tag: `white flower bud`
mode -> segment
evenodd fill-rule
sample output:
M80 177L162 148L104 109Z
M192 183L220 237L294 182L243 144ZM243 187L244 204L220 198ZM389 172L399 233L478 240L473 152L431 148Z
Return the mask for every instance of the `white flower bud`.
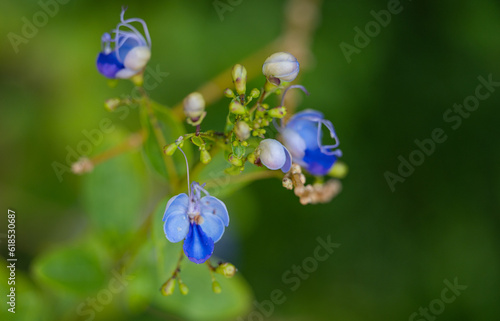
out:
M273 139L265 139L260 142L259 146L260 154L260 159L263 165L272 170L276 170L280 169L285 173L289 171L291 166L291 156L287 149L279 142Z
M124 66L128 69L138 71L144 68L150 59L151 55L151 51L149 47L145 46L139 46L135 47L128 52L124 60Z
M238 121L235 125L234 127L234 131L236 135L240 141L243 141L249 138L250 136L250 128L248 124L246 122L242 121Z
M262 70L263 74L268 78L275 78L281 81L285 81L290 82L294 80L297 76L299 71L299 63L295 57L291 54L286 52L279 52L273 54L266 59L263 65Z
M205 102L203 97L200 93L196 92L193 92L186 97L183 102L183 109L186 116L187 117L192 119L196 119L202 116L204 112L205 108Z

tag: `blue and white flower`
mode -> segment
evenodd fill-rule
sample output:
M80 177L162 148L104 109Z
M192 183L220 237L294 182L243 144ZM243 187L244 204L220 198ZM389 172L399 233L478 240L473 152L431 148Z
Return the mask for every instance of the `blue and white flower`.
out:
M173 197L168 202L163 219L164 223L164 231L167 239L174 243L184 240L183 250L186 255L193 263L202 263L211 257L214 249L214 243L219 241L229 223L229 218L227 209L224 203L215 197L211 196L198 182L192 182L189 195L182 193Z
M258 149L260 154L259 156L261 163L271 170L276 170L281 169L285 174L290 170L292 162L292 157L286 147L284 147L281 143L274 139L265 139L260 142Z
M97 68L100 73L109 79L120 78L126 79L130 78L143 70L151 56L151 41L147 26L144 20L138 18L124 19L124 14L127 8L123 8L120 17L121 22L117 26L111 33L104 33L101 39L102 50L97 57ZM144 35L131 25L134 21L142 24Z
M293 158L294 163L298 164L304 168L310 173L318 176L327 174L337 160L337 158L342 156L341 150L337 149L339 142L333 126L330 121L325 119L322 113L315 110L309 109L298 113L291 117L286 126L279 128L283 142L290 152ZM334 139L334 144L330 145L323 145L322 140L323 133L322 128L323 124L330 133L330 137Z

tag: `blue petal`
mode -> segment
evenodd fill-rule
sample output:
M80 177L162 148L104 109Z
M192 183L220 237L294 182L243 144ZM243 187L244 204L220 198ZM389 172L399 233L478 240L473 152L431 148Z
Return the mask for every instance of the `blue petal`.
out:
M208 213L206 214L202 214L203 221L200 225L200 226L205 234L212 239L215 243L220 240L224 232L224 225L222 221L218 216L213 214L214 213Z
M103 75L108 78L114 79L116 77L116 73L121 70L125 68L123 64L118 60L114 51L113 51L108 54L103 53L99 53L97 60L97 68L99 72Z
M284 173L286 173L290 170L292 163L292 157L290 153L287 148L283 146L283 147L285 154L285 158L286 156L285 162L281 169Z
M311 109L307 109L297 113L291 117L287 124L287 128L289 126L293 127L295 126L295 122L301 120L307 120L304 118L318 118L323 119L324 115L319 111Z
M181 193L171 198L168 202L166 206L166 209L162 220L165 221L168 216L173 215L182 214L186 215L187 213L189 197L184 193Z
M214 248L214 243L212 239L207 236L199 225L195 224L190 224L189 231L183 246L184 251L188 258L193 262L198 264L203 263L212 255Z
M134 47L141 46L141 44L138 40L133 37L128 37L124 42L118 49L118 53L121 61L124 61L126 56ZM121 43L121 41L123 41L124 36L120 36L117 43Z
M164 230L166 238L171 242L175 243L180 241L187 237L189 229L190 224L188 216L185 212L184 214L169 215L166 220L164 226Z
M206 196L201 199L201 214L206 215L210 214L214 214L218 216L226 227L229 223L229 217L227 209L224 203L215 197L211 196Z
M318 143L318 129L319 123L306 119L301 118L297 119L292 123L287 124L286 128L291 130L297 133L303 140L306 146L306 149L310 149L319 148ZM320 131L320 137L322 134Z
M326 175L329 171L337 159L336 155L329 155L322 153L319 148L311 150L307 149L306 150L303 160L306 164L306 168L308 172L314 175Z

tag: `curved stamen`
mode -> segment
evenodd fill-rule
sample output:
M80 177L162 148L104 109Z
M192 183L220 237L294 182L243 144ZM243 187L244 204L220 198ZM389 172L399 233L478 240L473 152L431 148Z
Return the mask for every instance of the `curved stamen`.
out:
M146 24L144 20L142 19L136 18L132 18L125 21L123 22L128 24L131 22L138 22L143 26L143 30L146 37L148 46L151 48L152 44L149 32Z
M186 164L187 178L188 194L191 195L190 188L189 170L189 166L188 161L186 155L180 146L178 146L178 148L182 153L184 156ZM181 136L177 139L183 139L183 137Z
M120 14L120 20L122 21L124 20L124 16L125 12L128 8L128 6L122 6L122 10Z
M280 106L284 106L284 102L286 94L287 93L289 89L299 88L300 89L307 95L309 95L309 93L305 87L301 85L293 85L288 87L287 87L283 93L281 101ZM280 123L280 124L283 129L284 125L284 120L285 119L281 118ZM273 118L273 122L274 124L274 120Z
M285 96L289 89L299 88L300 89L307 95L309 95L309 93L305 87L301 85L294 85L287 87L284 92L282 96L280 107L284 105L284 102Z
M127 23L119 23L115 29L123 33L128 33L133 34L143 41L143 43L148 44L142 33L138 31L138 29L131 25ZM129 31L123 30L125 31L120 30L120 26L121 28L122 26L127 28L131 31Z
M342 154L340 150L331 150L338 147L340 143L338 138L336 134L332 123L328 120L323 119L318 117L302 117L305 119L318 123L317 138L317 142L320 149L322 153L329 155L336 155L340 157ZM331 145L322 145L321 138L322 129L322 125L325 125L330 132L330 136L335 140L335 144Z

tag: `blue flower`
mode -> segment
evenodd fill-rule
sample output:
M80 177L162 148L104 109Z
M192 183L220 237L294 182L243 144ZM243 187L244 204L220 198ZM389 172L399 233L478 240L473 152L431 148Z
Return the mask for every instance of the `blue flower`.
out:
M97 68L100 73L108 78L130 78L143 70L150 58L151 54L151 41L147 26L143 19L133 18L124 20L124 14L127 8L123 8L120 17L121 22L117 26L111 33L104 33L101 39L102 50L97 57ZM137 22L142 25L145 37L130 23Z
M207 191L196 182L192 182L189 195L182 193L171 198L167 204L163 219L164 223L164 231L167 239L174 243L179 242L185 239L183 247L186 256L194 263L202 263L209 259L213 252L215 243L220 240L224 232L225 226L228 226L229 220L228 212L224 203L215 197L209 195ZM202 192L207 196L201 198Z
M338 158L342 156L341 150L337 149L339 142L332 124L329 120L326 120L321 112L312 109L308 109L294 115L288 122L285 127L279 129L284 143L292 155L293 161L303 167L310 173L314 175L324 175L328 173ZM322 145L322 124L326 127L334 141L334 145Z

